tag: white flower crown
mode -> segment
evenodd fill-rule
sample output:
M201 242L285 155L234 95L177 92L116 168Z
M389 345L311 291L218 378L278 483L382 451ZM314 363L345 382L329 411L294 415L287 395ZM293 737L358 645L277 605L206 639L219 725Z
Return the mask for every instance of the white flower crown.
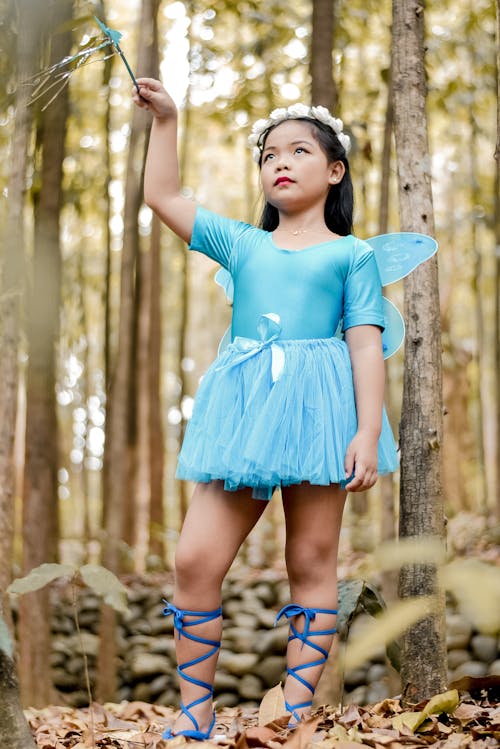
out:
M341 119L335 118L331 115L327 108L323 106L316 106L310 107L301 103L297 103L285 108L284 107L273 110L267 119L260 119L256 121L248 138L249 145L253 150L253 160L259 163L262 151L261 139L263 134L271 127L289 119L306 118L315 119L331 128L344 148L348 155L351 145L350 137L343 132L343 123Z

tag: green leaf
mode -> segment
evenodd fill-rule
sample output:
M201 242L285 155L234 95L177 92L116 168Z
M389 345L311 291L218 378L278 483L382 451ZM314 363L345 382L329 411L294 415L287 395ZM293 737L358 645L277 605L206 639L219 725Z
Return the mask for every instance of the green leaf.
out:
M120 613L125 613L128 607L127 600L127 589L111 571L99 565L93 565L89 564L81 567L79 571L84 582L97 594L103 598L104 602Z
M424 536L420 537L413 537L401 539L384 543L378 547L374 554L374 561L380 571L398 569L404 565L413 564L427 564L442 565L445 561L446 554L444 545L442 539L436 536Z
M39 590L51 582L62 577L71 577L75 574L76 569L73 565L52 563L45 563L33 569L24 577L15 579L7 589L7 593L15 595L21 595Z
M453 689L432 697L423 709L417 712L404 712L394 717L392 722L394 728L400 730L405 726L414 732L420 727L429 716L434 715L439 715L443 713L453 713L459 703L459 695L457 690Z

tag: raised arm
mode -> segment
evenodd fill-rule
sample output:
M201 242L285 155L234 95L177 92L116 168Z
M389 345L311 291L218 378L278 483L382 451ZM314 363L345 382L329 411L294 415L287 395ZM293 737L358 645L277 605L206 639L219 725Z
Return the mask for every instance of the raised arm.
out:
M135 89L133 93L133 99L136 105L151 112L153 119L144 175L144 200L166 225L185 241L190 243L197 204L181 195L180 182L177 149L177 110L175 104L160 82L150 78L139 78L140 97Z
M349 446L345 459L346 474L350 477L354 468L355 476L345 488L349 491L363 491L373 486L377 479L378 445L381 430L385 372L380 328L373 325L360 325L347 329L345 335L351 358L358 425L356 434Z

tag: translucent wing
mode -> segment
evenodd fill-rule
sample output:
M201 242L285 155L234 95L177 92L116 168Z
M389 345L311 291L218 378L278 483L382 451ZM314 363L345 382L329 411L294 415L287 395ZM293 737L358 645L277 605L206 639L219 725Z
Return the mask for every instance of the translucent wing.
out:
M407 276L417 267L436 253L438 246L436 240L427 235L408 232L401 232L375 236L364 240L373 248L383 286L391 284Z

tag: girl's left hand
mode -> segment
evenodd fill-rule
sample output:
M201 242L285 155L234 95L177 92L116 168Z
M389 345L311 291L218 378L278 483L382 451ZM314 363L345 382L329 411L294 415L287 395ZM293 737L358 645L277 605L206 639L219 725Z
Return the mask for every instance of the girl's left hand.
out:
M362 431L358 431L349 445L345 458L345 466L346 478L353 476L351 480L346 486L346 491L357 492L365 491L370 488L376 483L378 476L378 438L375 436Z

